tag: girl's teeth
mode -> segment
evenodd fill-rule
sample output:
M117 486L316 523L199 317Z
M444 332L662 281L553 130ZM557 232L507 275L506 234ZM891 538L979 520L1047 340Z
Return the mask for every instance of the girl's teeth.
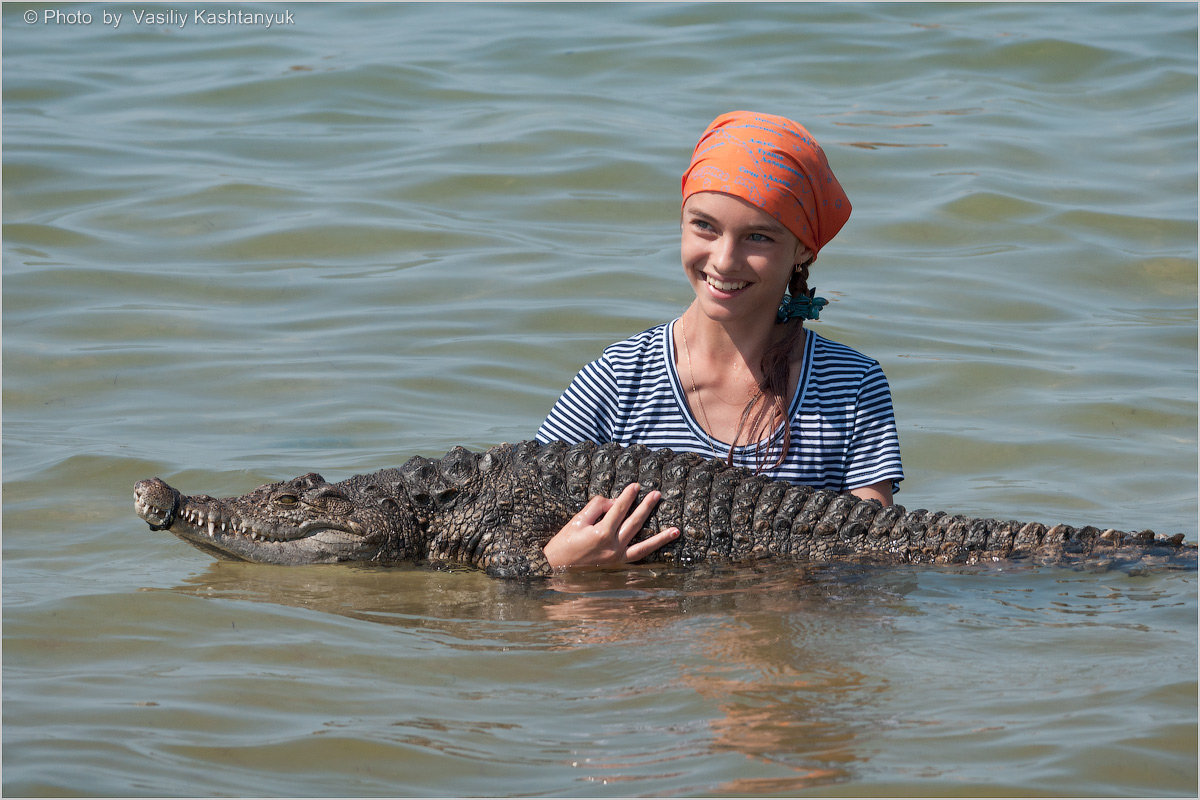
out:
M731 282L721 281L710 276L706 276L706 280L708 284L719 290L728 292L738 290L746 286L748 282L740 281Z

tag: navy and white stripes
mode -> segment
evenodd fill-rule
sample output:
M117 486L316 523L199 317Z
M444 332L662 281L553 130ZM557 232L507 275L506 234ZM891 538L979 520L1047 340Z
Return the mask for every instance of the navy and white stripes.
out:
M788 455L779 467L765 471L769 476L819 488L844 491L891 479L895 491L903 475L890 389L878 362L851 349L807 330L802 373L788 412L792 442ZM711 439L689 411L683 387L674 367L672 323L663 323L605 349L601 357L583 367L554 406L536 435L539 441L639 443L651 448L664 448L726 458L730 445ZM762 461L773 462L777 451L757 455L755 445L735 449L734 463L753 468ZM777 431L770 444L777 448L781 431Z

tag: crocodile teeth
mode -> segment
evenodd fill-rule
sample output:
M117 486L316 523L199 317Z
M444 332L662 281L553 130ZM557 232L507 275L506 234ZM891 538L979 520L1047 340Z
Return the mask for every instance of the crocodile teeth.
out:
M215 539L218 532L233 537L242 537L258 542L276 543L286 541L288 537L267 532L257 531L251 527L242 528L243 520L238 517L225 517L218 509L194 508L187 508L179 511L179 518L190 524L201 533ZM145 509L161 517L166 513L139 497L137 504L139 509Z

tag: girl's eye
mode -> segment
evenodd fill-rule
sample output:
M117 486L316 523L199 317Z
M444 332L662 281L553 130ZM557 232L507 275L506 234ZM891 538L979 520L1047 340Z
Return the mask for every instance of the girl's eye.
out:
M754 233L749 236L750 241L758 243L770 243L775 241L766 235L761 233Z

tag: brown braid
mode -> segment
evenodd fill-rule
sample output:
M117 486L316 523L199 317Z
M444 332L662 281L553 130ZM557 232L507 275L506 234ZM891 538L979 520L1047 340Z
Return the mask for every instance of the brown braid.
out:
M743 431L748 428L751 434L764 429L768 431L777 423L786 421L791 356L803 335L803 319L784 322L788 329L786 335L764 352L761 364L763 379L755 396L751 398L744 409L728 455L728 463L732 466L734 451ZM783 424L781 449L771 465L765 463L766 453L760 449L756 450L756 471L760 472L777 467L783 463L790 448L790 425ZM796 297L808 295L809 267L816 258L812 258L797 266L789 283L789 292ZM773 424L765 425L769 421Z

